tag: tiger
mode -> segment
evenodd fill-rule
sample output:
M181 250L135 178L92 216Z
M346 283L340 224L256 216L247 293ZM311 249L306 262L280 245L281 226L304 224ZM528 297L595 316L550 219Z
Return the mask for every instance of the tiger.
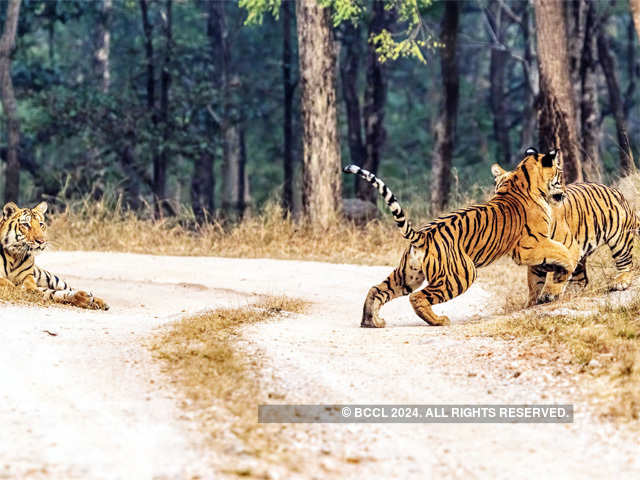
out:
M421 228L414 229L394 195L379 178L358 166L350 165L344 168L344 172L358 175L375 187L392 213L397 226L409 243L401 258L399 266L381 283L370 288L364 304L361 327L385 327L385 320L378 315L380 307L394 298L407 295L416 314L430 326L450 325L448 317L433 313L432 305L445 302L465 292L476 279L478 268L488 265L502 256L510 255L518 265L539 265L557 272L574 272L575 265L566 246L548 236L551 213L549 197L562 192L561 173L556 149L545 154L527 155L487 202L470 206L439 217ZM416 291L426 280L428 286Z
M19 208L14 202L9 202L3 208L0 223L0 255L2 262L0 270L0 286L9 287L17 287L21 286L27 290L41 293L45 299L55 302L69 304L79 307L90 309L108 310L109 307L105 301L84 291L72 289L66 282L55 275L35 265L34 256L45 249L47 244L45 219L44 215L47 209L47 202L41 202L33 208Z
M527 280L529 291L528 306L557 300L564 292L568 284L578 287L586 287L589 282L586 265L588 257L599 247L606 244L611 251L618 273L610 287L613 290L625 290L630 286L632 279L633 246L635 234L640 226L640 220L622 194L614 188L595 183L573 183L565 186L561 195L556 195L550 203L552 210L552 219L549 232L550 238L561 243L569 250L572 260L577 266L569 275L549 274L545 268L539 265L529 266ZM502 184L514 173L505 170L497 164L492 164L491 169L496 185L496 191L503 188ZM536 149L530 148L526 153L537 154ZM542 294L546 283L546 292Z

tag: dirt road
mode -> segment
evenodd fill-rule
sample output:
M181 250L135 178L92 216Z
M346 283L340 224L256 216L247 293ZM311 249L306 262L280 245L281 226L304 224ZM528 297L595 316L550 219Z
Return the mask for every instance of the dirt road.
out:
M197 422L179 408L179 395L163 376L143 344L156 329L186 313L204 309L247 304L256 294L285 294L313 301L311 312L245 328L243 348L264 360L263 381L281 402L320 403L575 403L576 422L569 425L429 424L415 425L312 425L297 430L299 446L315 460L299 466L298 476L372 478L507 478L533 476L594 478L640 474L639 441L631 431L592 419L580 393L565 376L554 376L555 367L545 361L524 360L512 346L490 339L461 337L455 323L489 316L501 305L480 281L460 298L434 309L455 321L452 328L427 328L414 316L405 298L382 309L389 328L378 331L358 328L363 298L370 285L383 279L389 268L286 261L180 257L160 257L124 254L59 252L41 255L38 264L68 278L73 285L105 298L113 308L108 312L91 312L60 308L43 308L0 305L0 319L6 333L0 355L0 421L0 478L219 478L220 460L216 452L204 450Z

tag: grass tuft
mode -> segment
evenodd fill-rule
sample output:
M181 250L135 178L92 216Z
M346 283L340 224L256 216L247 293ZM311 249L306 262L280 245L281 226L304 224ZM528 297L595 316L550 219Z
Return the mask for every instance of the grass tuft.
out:
M257 303L242 308L220 309L186 317L172 325L169 329L156 337L151 347L154 356L162 362L164 369L183 390L190 406L198 412L204 428L214 441L224 441L229 432L243 443L245 451L250 455L268 459L277 454L278 446L277 428L257 423L258 404L267 400L261 391L258 376L260 365L259 359L246 357L237 347L239 330L242 326L271 319L286 312L303 313L308 308L308 303L298 299L283 297L266 297Z
M0 303L30 304L35 304L41 306L49 306L53 303L44 298L41 294L27 290L23 288L10 286L0 286Z

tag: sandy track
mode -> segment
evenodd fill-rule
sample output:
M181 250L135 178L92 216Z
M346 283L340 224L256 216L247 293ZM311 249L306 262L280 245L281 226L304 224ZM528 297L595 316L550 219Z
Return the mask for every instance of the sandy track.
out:
M383 308L389 328L382 330L358 329L361 306L366 290L389 272L389 268L286 261L148 256L121 254L60 252L42 255L39 264L66 277L77 287L89 289L108 300L113 309L108 312L88 312L62 308L0 307L0 318L6 331L0 355L1 369L0 418L3 430L0 440L0 478L188 478L195 475L216 479L221 460L214 451L202 451L198 425L179 408L179 395L165 380L143 345L156 328L197 309L244 305L256 294L284 294L314 301L311 313L246 328L244 347L250 353L263 357L263 382L285 402L326 403L576 403L576 422L572 425L318 425L295 428L298 447L314 458L301 468L298 476L396 478L462 477L511 478L516 474L597 478L616 474L639 475L638 440L624 429L593 421L572 384L553 377L553 366L522 361L509 345L487 339L461 339L455 329L425 327L413 314L405 298ZM460 298L434 310L448 314L455 323L490 315L491 295L479 282Z

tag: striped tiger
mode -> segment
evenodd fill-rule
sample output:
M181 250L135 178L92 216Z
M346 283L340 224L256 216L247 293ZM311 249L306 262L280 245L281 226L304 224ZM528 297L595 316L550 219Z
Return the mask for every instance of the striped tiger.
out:
M2 262L0 270L0 286L16 287L21 286L28 290L41 292L45 299L60 303L67 303L83 308L108 310L109 306L101 299L83 291L72 289L66 282L55 275L36 266L34 262L34 255L44 250L47 244L46 233L46 226L44 216L48 205L43 201L31 209L27 208L19 208L14 202L9 202L3 208L3 215L0 221L0 255Z
M568 284L584 288L588 283L586 263L589 256L599 247L606 244L611 251L618 273L611 286L611 290L625 290L631 285L632 253L635 233L640 226L640 221L623 195L616 189L598 183L578 183L565 186L564 195L550 202L552 209L552 221L550 225L550 237L564 245L569 251L576 268L570 275L549 274L546 268L539 266L530 266L528 270L529 306L538 303L544 303L555 300L564 292ZM500 189L511 173L494 164L491 168L496 184L496 189Z
M409 242L398 267L381 283L370 288L364 304L361 327L385 327L385 322L379 315L380 307L394 298L410 294L410 302L416 314L429 325L448 325L451 321L445 316L436 315L432 310L432 305L445 302L465 292L476 278L478 268L489 264L505 255L510 255L517 264L541 265L559 272L573 272L575 267L565 246L549 237L550 209L547 198L562 191L561 174L555 149L545 154L527 155L488 202L471 206L437 218L422 228L414 229L391 191L373 174L354 165L347 166L343 171L358 175L373 185L384 199L403 235ZM427 280L427 286L415 292Z

